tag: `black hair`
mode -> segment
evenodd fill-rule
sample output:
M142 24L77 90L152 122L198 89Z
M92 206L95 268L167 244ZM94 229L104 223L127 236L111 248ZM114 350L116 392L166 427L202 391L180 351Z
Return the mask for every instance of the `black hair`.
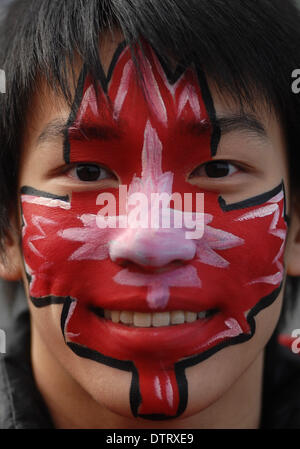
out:
M127 43L131 46L143 38L155 48L165 60L172 57L186 65L193 61L202 66L208 76L222 92L230 94L240 102L252 105L258 100L273 108L277 113L285 129L290 165L290 179L293 192L300 191L300 178L297 174L300 160L298 145L300 138L300 96L293 93L291 87L293 70L300 67L300 16L293 0L91 0L16 0L11 2L0 26L0 66L6 73L6 94L0 95L0 239L2 243L9 226L9 215L17 200L17 180L19 156L26 113L27 109L40 77L45 78L52 88L63 95L72 104L69 67L74 67L75 58L79 57L93 75L99 69L99 40L103 31L120 29ZM288 280L288 297L296 297L297 278Z

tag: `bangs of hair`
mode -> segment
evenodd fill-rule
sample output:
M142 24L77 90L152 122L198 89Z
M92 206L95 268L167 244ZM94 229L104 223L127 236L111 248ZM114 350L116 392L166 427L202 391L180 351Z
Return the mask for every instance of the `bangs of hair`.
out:
M194 62L202 67L221 93L228 93L242 103L247 102L250 106L257 99L282 110L286 101L286 90L290 88L291 71L300 66L299 49L296 38L291 46L291 32L300 38L300 28L295 16L298 12L291 1L265 0L231 2L206 0L72 0L19 0L10 8L1 33L2 66L6 72L7 83L17 89L20 97L32 92L37 76L43 76L53 88L61 91L67 100L71 101L70 83L75 84L74 66L78 56L96 79L100 69L99 52L99 41L106 32L114 33L116 28L121 31L126 42L132 47L144 37L160 54L170 67L173 59L186 65ZM70 80L70 68L73 76Z
M220 0L15 0L10 2L5 15L1 14L0 33L0 68L6 71L6 93L0 97L0 250L9 226L11 213L16 211L18 169L21 144L26 115L33 95L39 87L38 79L45 79L56 92L63 95L69 104L73 102L72 93L77 82L78 57L96 81L101 71L101 62L99 58L99 44L109 32L113 36L116 30L122 33L126 42L133 49L136 44L141 45L144 40L152 46L170 68L176 63L187 65L193 63L202 69L221 94L230 96L242 105L246 104L252 108L259 103L275 109L285 130L287 148L290 159L290 175L292 189L300 191L300 181L298 170L300 164L299 139L300 96L292 92L292 72L300 66L300 14L293 0L240 0L236 1ZM295 302L298 280L289 284L292 288L291 296ZM138 70L138 60L134 58Z

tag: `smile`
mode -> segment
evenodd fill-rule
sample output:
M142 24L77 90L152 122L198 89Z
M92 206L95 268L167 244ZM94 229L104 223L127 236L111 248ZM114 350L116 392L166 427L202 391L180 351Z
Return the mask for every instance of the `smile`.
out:
M197 312L179 310L159 312L150 313L130 311L122 311L102 309L97 307L91 307L90 310L98 316L114 323L119 323L131 327L143 328L172 326L187 323L192 323L198 320L202 320L210 318L218 313L218 309L213 309Z

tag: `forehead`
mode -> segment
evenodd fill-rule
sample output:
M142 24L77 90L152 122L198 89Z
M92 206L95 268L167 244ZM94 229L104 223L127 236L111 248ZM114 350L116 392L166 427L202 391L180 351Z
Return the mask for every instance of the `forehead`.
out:
M164 103L170 109L174 106L183 109L183 102L189 102L196 119L200 119L207 115L212 116L215 108L221 115L229 112L241 115L245 113L255 116L267 126L275 122L279 125L275 113L264 101L250 104L246 102L242 104L238 95L229 94L225 86L216 85L212 80L207 79L202 66L198 64L182 65L180 60L176 61L172 58L167 60L162 58L157 50L152 48L148 43L143 41L141 46L136 46L130 50L122 40L123 36L119 35L112 40L108 35L101 43L99 49L101 71L98 67L98 87L111 98L113 102L123 100L127 90L136 95L133 90L143 89L144 99L149 113L150 107L155 114L163 113L158 102ZM82 87L86 90L91 82L91 78L87 76ZM135 97L133 103L134 107L140 98ZM79 96L81 100L85 97L81 92ZM139 105L141 109L141 100Z
M164 131L168 126L172 126L191 125L191 121L204 125L214 118L214 108L206 82L201 71L195 70L192 66L182 68L178 66L174 72L162 62L156 52L148 45L144 45L142 49L134 47L134 54L138 65L134 64L132 53L129 47L124 44L120 44L111 58L111 62L107 70L99 67L99 81L95 83L87 69L83 68L75 97L75 107L70 121L75 127L95 125L100 122L111 127L118 127L120 131L143 128L149 119Z
M31 99L27 113L24 140L24 148L36 143L36 138L42 131L46 127L48 123L57 119L68 120L70 113L70 107L66 102L63 96L58 95L49 87L45 81L36 82L36 89L34 94ZM122 41L122 36L116 33L113 38L109 35L102 39L99 49L100 58L103 71L103 76L108 77L110 81L114 75L116 79L115 72L122 64L118 50ZM282 128L274 112L270 110L263 104L258 103L250 108L246 105L243 106L243 111L257 117L273 140L282 143L284 139L283 135ZM240 114L241 110L240 103L226 92L222 86L216 86L213 82L207 79L209 90L213 100L213 105L219 116L225 116L229 114ZM160 60L156 59L156 74L154 83L144 83L144 87L151 92L155 83L160 82L163 77L166 77L166 72L176 72L176 63L169 67L161 67ZM185 76L185 84L192 84L192 89L201 102L203 95L203 89L199 86L196 74L192 75L192 70L189 70L189 76ZM76 76L79 80L82 70L82 65L79 61L75 68ZM143 68L145 66L145 60L141 51L138 55ZM135 73L133 77L135 85L140 84L139 76ZM134 117L135 111L129 107L127 117ZM165 93L170 94L167 90L162 90L163 102L166 98ZM206 107L200 104L204 117ZM148 97L148 105L154 100ZM118 83L117 81L114 88L118 90ZM72 89L75 96L75 84ZM70 84L72 87L71 77L70 75ZM123 82L120 77L119 82ZM149 72L146 76L149 78ZM132 105L134 108L134 101Z

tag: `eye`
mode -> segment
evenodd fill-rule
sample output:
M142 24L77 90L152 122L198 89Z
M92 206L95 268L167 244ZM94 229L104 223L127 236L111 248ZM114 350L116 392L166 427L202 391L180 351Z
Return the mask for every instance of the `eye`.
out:
M191 178L200 177L217 178L221 178L230 176L235 173L239 170L237 166L227 161L218 160L220 161L211 161L202 165L198 167L192 172L190 176Z
M111 178L116 179L116 176L109 170L99 165L95 164L89 164L81 163L83 164L78 164L70 170L69 175L70 176L84 182L93 182Z

